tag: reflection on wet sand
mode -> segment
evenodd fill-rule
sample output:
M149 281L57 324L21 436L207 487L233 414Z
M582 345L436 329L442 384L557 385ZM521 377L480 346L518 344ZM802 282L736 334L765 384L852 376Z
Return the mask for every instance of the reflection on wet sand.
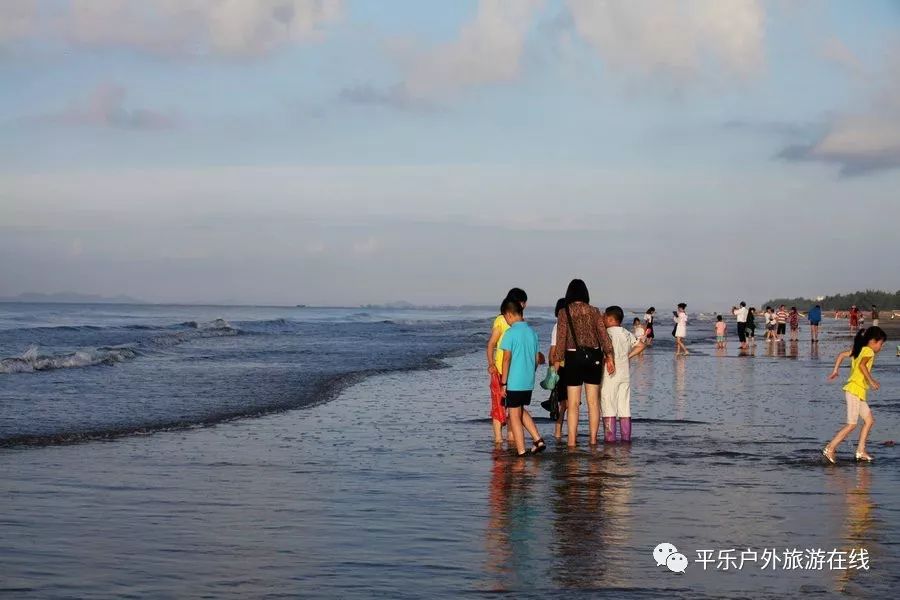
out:
M686 400L686 362L684 357L676 358L676 362L674 370L674 389L675 411L675 418L680 420L685 418Z
M629 579L628 572L631 523L629 502L631 494L631 479L633 475L629 460L630 446L613 446L605 449L593 449L589 452L569 452L555 456L551 474L552 480L553 541L550 547L554 555L552 578L559 586L567 588L591 588L627 585Z
M861 466L854 469L829 469L828 474L827 486L834 493L844 495L844 515L841 530L842 546L837 549L848 553L852 550L864 549L868 551L870 562L877 564L880 547L877 542L878 536L874 528L875 522L874 515L875 505L870 496L872 469L866 466ZM860 576L866 576L868 572L852 568L834 571L836 590L842 593L851 592L856 578Z
M788 350L789 356L793 358L797 358L799 354L799 346L798 341L790 341Z
M528 566L533 564L534 557L543 550L536 547L535 537L532 533L532 520L538 512L531 488L538 471L538 462L530 458L516 458L500 448L494 451L489 494L489 516L485 533L486 551L485 571L494 579L491 589L495 591L505 591L529 585L539 574Z

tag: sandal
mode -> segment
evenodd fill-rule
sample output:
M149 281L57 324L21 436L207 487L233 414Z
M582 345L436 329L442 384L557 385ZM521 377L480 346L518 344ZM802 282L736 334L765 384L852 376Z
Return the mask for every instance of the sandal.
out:
M836 464L835 453L833 450L830 453L828 447L824 447L822 451L822 454L830 464Z
M867 453L863 452L856 452L855 457L857 461L871 462L873 461L873 457Z
M543 439L539 438L538 440L534 441L531 450L531 454L537 454L546 450L546 445Z

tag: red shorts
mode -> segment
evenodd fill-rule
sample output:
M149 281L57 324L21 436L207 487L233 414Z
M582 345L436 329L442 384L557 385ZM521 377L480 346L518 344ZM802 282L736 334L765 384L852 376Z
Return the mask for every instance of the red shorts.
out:
M502 401L502 393L499 374L491 374L490 381L491 407L490 413L492 419L499 421L501 424L505 424L507 419L506 409L504 407Z

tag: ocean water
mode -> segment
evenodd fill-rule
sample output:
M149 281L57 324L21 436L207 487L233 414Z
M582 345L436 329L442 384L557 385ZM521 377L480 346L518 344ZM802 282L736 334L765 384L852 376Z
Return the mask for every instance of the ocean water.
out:
M0 445L41 444L94 439L219 422L233 418L304 406L329 400L338 389L361 376L389 370L428 367L435 358L470 347L482 336L487 313L450 311L368 311L356 309L316 309L107 305L58 305L0 304Z
M845 417L840 384L825 381L835 354L846 344L842 328L827 327L821 344L758 345L754 355L712 349L711 322L693 322L689 358L673 358L671 341L665 338L632 364L634 443L590 448L583 435L575 451L552 439L552 427L539 405L531 408L550 447L544 454L522 460L492 446L482 347L491 316L466 312L454 315L410 314L401 319L365 317L375 321L411 321L417 337L425 329L453 332L456 343L425 348L407 363L371 370L341 386L331 399L199 427L174 427L72 444L15 444L0 450L4 514L0 521L1 592L20 597L264 597L359 598L544 597L677 598L892 597L900 579L900 461L893 445L900 423L900 361L888 349L877 357L875 373L884 387L870 399L877 421L869 442L874 464L854 464L850 445L842 446L838 466L824 465L818 452ZM861 548L867 552L869 569L761 569L765 550L848 551ZM158 378L178 362L165 350L143 353L120 363L0 376L0 390L9 383L86 372L113 374L156 361ZM222 355L225 365L218 374L243 393L264 396L265 387L246 389L238 381L255 367L237 368L223 348L252 333L178 343L176 353ZM755 551L761 560L725 570L696 562L700 550L722 551ZM682 575L656 565L651 552L661 542L673 543L691 561ZM200 323L223 317L233 327L274 320L268 309L245 319L212 310L194 317ZM550 321L530 315L545 343ZM177 314L159 319L166 328L190 319Z

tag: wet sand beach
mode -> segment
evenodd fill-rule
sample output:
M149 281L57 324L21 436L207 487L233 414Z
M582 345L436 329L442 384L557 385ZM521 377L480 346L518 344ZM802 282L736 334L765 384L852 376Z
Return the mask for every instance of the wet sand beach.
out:
M842 446L838 466L824 465L818 452L844 419L841 385L824 381L835 354L845 343L830 331L818 348L807 341L779 346L758 344L754 356L739 356L735 339L720 353L697 327L689 358L675 358L666 339L632 364L634 444L569 450L552 439L552 426L537 403L532 408L550 448L540 456L519 460L492 446L482 352L447 359L443 369L379 374L346 389L334 401L307 408L202 428L73 445L3 449L2 592L17 597L243 597L542 597L562 593L575 598L837 597L887 598L900 582L900 449L882 444L897 437L900 416L900 365L889 344L874 368L884 388L871 399L877 422L871 437L872 465L854 464L849 446ZM696 564L697 550L763 549L867 549L870 570L762 570L758 563L724 571ZM684 575L657 566L650 553L659 542L671 542L691 561Z

